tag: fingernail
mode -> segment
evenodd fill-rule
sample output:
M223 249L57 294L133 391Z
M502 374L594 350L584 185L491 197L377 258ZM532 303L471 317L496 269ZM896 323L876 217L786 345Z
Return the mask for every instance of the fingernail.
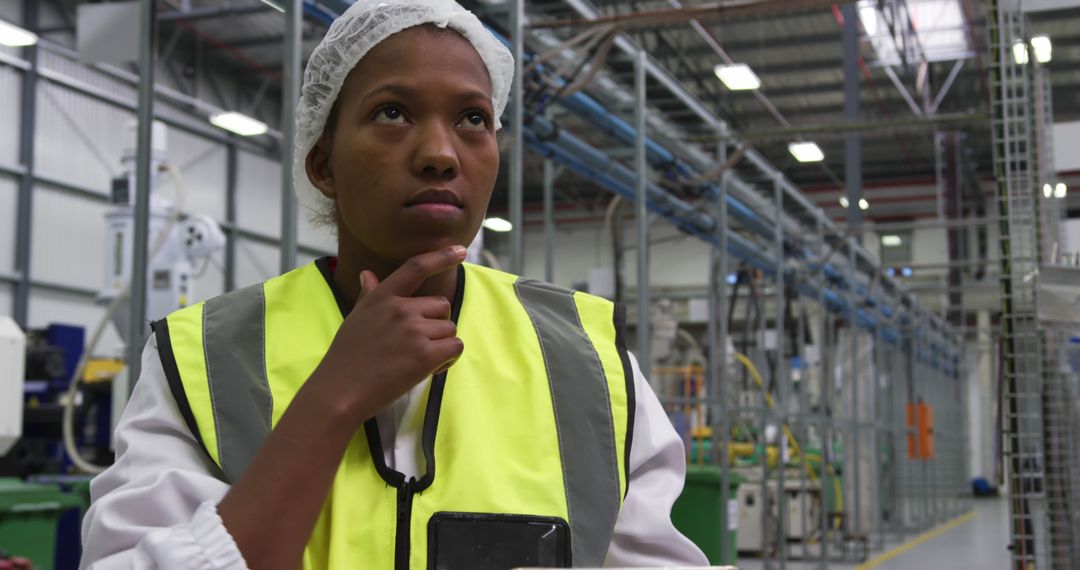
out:
M451 250L456 256L460 257L466 255L467 251L465 247L458 245L454 245L456 246L452 246Z

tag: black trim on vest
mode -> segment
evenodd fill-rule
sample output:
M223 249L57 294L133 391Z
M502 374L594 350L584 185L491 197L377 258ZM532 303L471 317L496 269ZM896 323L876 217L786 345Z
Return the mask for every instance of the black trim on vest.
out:
M208 450L200 433L182 383L171 342L167 319L162 319L149 324L155 335L159 357L168 385L183 419L197 443L218 473L220 479L224 480L216 463Z
M444 371L433 378L430 388L422 435L422 447L426 462L426 473L416 484L415 491L421 492L427 489L434 481L436 466L434 451L435 442L446 380L448 371ZM464 267L459 265L457 271L457 286L451 309L451 321L457 324L459 319L466 282L466 276Z
M365 421L364 428L370 454L377 472L386 483L400 489L407 484L410 492L421 492L426 489L433 483L435 474L435 463L434 446L447 372L442 372L432 378L425 415L421 442L426 464L426 474L420 480L410 479L408 482L403 474L387 466L381 441L381 437L376 418L372 417ZM316 266L322 274L333 294L344 317L348 315L351 310L336 286L329 265L329 256L315 260ZM465 268L459 265L457 269L457 285L455 295L452 301L451 320L456 324L459 318L465 287Z
M335 284L332 271L330 271L329 262L331 258L327 256L319 258L313 262L322 275L327 283L343 316L347 316L351 312L351 308L346 301L344 297L337 288Z
M625 329L627 325L626 307L621 304L616 304L614 310L615 342L624 372L626 386L627 408L627 418L624 456L625 482L624 499L629 490L630 480L630 457L634 430L636 406L635 380L625 339Z

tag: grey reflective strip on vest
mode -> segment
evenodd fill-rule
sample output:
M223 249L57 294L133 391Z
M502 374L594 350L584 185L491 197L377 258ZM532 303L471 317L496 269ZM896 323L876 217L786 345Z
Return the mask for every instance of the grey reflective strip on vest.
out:
M520 300L532 320L539 339L551 390L563 467L574 566L601 566L607 553L620 506L619 465L616 452L614 430L607 379L598 355L583 327L571 292L535 280L519 279L515 286Z
M218 440L218 447L221 466L228 482L236 483L271 430L272 399L265 367L265 296L261 283L205 302L203 317L204 345L207 373Z

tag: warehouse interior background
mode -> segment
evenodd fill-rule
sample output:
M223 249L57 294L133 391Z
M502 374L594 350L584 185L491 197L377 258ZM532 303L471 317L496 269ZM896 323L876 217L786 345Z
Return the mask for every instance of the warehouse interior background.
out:
M1080 197L1080 0L729 0L460 0L509 45L518 59L518 79L506 114L501 171L481 240L469 250L473 261L614 299L629 307L631 345L686 446L689 475L672 520L716 563L750 568L1080 568ZM0 559L29 559L36 568L76 568L90 473L112 461L110 434L129 393L150 318L269 278L335 251L334 236L310 223L291 189L292 113L303 61L348 0L161 0L153 1L7 0L0 3Z

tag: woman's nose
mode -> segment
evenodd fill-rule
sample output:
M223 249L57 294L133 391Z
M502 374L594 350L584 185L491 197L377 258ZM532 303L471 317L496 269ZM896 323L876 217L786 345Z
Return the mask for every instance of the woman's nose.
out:
M454 135L452 127L439 124L432 124L424 128L418 133L419 137L414 157L414 169L418 175L443 179L454 178L457 174L460 167L459 158L453 140Z

